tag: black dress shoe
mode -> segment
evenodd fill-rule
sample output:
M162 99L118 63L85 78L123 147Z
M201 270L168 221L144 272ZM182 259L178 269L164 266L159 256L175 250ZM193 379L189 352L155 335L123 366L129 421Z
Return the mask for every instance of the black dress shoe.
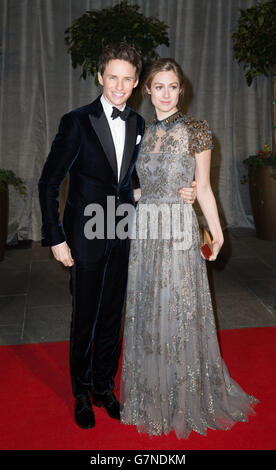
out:
M92 397L92 401L95 406L100 407L104 407L111 418L117 419L120 420L120 411L122 411L122 406L116 398L111 390L108 390L103 393L99 394L100 393L93 392Z
M89 429L95 426L95 418L91 402L91 398L88 394L84 394L76 397L75 410L75 421L78 426L84 429Z

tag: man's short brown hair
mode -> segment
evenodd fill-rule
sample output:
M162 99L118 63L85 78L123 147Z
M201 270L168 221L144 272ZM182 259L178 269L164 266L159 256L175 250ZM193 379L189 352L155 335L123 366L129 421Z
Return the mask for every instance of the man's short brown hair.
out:
M140 56L135 49L135 48L126 43L122 43L118 44L112 44L104 48L100 56L98 63L98 70L102 77L106 67L109 61L118 59L126 61L130 63L135 67L136 73L136 78L138 79L141 72L142 66L142 61Z

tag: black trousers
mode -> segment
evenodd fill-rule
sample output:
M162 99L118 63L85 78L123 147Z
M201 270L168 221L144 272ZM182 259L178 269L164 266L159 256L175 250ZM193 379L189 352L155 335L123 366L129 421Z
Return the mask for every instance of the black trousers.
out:
M107 240L107 246L104 256L95 262L84 263L76 261L71 270L70 286L72 297L72 316L70 342L70 369L72 385L72 389L74 396L84 393L91 393L91 389L101 393L114 387L114 378L118 365L121 325L127 281L128 264L130 240Z

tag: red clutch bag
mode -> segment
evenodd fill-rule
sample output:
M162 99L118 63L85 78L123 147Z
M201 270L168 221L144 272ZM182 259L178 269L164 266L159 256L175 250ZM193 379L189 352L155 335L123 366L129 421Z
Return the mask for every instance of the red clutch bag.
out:
M200 246L201 252L205 259L209 259L213 252L212 242L210 234L207 229L204 228L202 231L201 236L201 244Z

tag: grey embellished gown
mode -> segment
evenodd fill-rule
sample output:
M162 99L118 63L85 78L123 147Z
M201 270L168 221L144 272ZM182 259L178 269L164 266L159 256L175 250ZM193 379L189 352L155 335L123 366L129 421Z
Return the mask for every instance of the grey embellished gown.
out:
M121 390L121 400L124 406L121 416L121 422L137 426L138 430L153 435L167 434L173 429L178 438L187 438L192 430L205 435L207 429L229 429L236 421L247 421L247 416L254 413L252 406L258 400L244 392L236 382L232 380L220 353L206 270L206 263L200 254L200 247L198 223L193 207L180 198L178 191L181 187L189 186L194 179L195 163L194 155L212 147L212 137L206 121L197 121L178 112L165 120L152 122L146 130L136 168L140 181L142 196L137 207L135 229L131 243L125 324ZM172 231L168 237L168 226ZM179 229L174 229L178 222Z

